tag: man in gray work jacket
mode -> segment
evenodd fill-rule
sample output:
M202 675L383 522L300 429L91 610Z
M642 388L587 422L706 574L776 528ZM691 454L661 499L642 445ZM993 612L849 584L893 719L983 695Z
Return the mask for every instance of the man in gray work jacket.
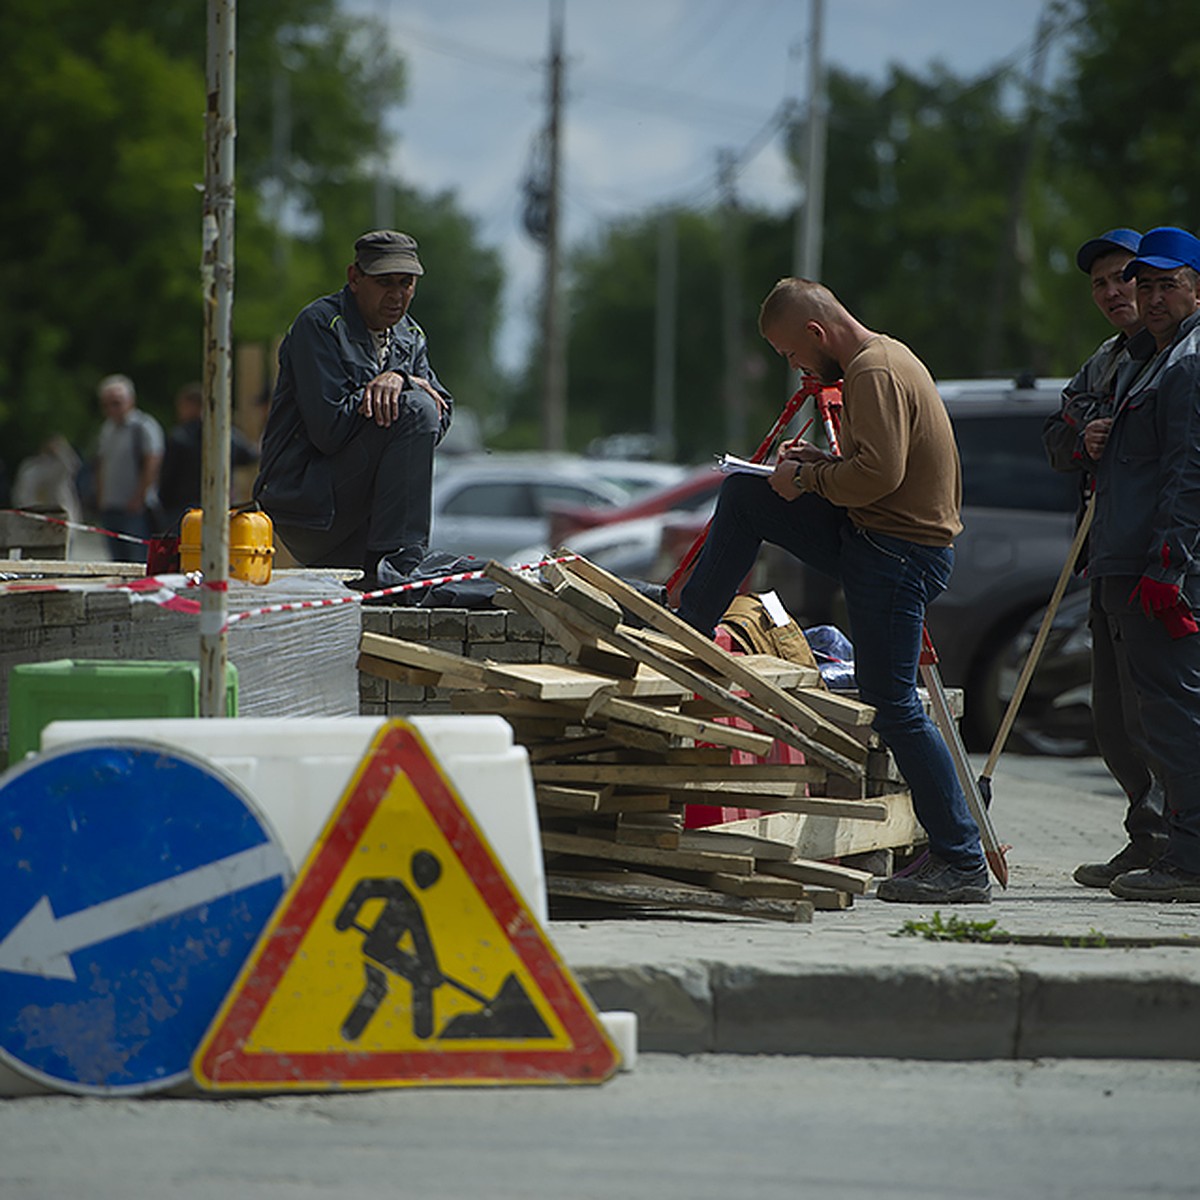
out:
M1144 754L1145 737L1135 691L1130 678L1125 645L1115 625L1101 609L1099 580L1091 580L1088 624L1092 640L1091 666L1093 724L1098 747L1108 769L1128 798L1125 820L1128 843L1106 862L1085 862L1076 868L1072 877L1084 886L1106 889L1119 874L1152 864L1166 848L1166 822L1163 792ZM1129 342L1143 327L1137 305L1136 280L1124 278L1125 269L1136 255L1142 236L1130 228L1115 228L1085 242L1076 253L1077 266L1089 276L1094 304L1117 332L1102 343L1064 388L1062 407L1045 421L1043 439L1051 465L1057 470L1078 472L1082 507L1092 495L1097 465L1085 448L1085 430L1108 427L1111 422L1118 369L1129 361ZM1082 572L1088 566L1086 549L1081 553L1076 569Z
M425 333L407 313L423 268L414 238L396 231L373 231L358 238L342 291L312 301L296 318L279 351L279 373L263 437L261 464L253 492L287 548L302 565L363 568L365 590L376 587L381 560L386 560L387 574L407 574L428 550L434 449L450 425L453 400L430 366Z
M1180 228L1162 227L1146 232L1124 273L1137 280L1138 307L1145 328L1129 344L1129 361L1119 369L1112 422L1093 422L1084 433L1085 450L1097 462L1096 507L1089 552L1089 572L1098 583L1100 605L1123 643L1144 730L1146 757L1165 790L1167 823L1165 852L1151 865L1117 875L1108 887L1125 899L1200 902L1200 629L1195 618L1200 606L1200 240Z

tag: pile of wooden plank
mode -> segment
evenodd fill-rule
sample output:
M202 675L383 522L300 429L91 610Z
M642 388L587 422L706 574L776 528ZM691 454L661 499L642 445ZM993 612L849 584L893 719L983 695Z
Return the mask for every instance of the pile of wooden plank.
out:
M800 855L796 821L817 820L856 828L858 852L873 845L861 829L887 828L891 845L919 838L907 791L879 772L880 750L871 743L871 708L825 690L816 669L769 656L730 654L639 591L584 559L544 564L540 581L490 562L486 572L568 652L571 664L516 664L474 659L379 634L363 633L359 671L404 682L452 689L457 711L502 715L532 762L550 897L646 908L724 912L795 921L811 920L814 908L844 908L870 884L870 873ZM769 815L728 825L685 829L684 810L691 805L749 809ZM781 744L801 754L771 754Z

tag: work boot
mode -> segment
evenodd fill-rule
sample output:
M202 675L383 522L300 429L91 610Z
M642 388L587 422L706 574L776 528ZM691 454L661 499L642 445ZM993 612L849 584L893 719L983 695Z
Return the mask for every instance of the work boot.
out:
M1073 879L1085 887L1096 888L1107 888L1119 876L1127 872L1136 871L1150 866L1159 855L1152 851L1134 844L1130 843L1105 863L1085 863L1077 867L1073 873Z
M1123 899L1168 902L1176 901L1200 903L1200 875L1186 871L1161 858L1157 863L1145 869L1129 871L1116 877L1112 882L1109 889L1113 894Z
M986 864L964 869L945 862L931 854L921 868L907 875L895 875L881 882L876 889L876 897L887 902L944 904L971 903L991 903L991 888Z

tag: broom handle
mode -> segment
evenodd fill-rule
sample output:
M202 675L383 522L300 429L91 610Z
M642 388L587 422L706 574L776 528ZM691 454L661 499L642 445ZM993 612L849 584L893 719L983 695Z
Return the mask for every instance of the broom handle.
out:
M991 778L1039 659L1060 602L1071 576L1092 522L1095 500L1094 492L1088 500L1074 538L1036 635L997 733L982 773L983 778Z

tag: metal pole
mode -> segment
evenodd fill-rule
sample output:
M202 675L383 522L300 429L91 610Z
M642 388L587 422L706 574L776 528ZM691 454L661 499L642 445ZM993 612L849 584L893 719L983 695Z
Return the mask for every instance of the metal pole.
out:
M226 619L229 564L230 429L232 358L233 259L236 24L236 0L208 0L207 51L206 165L202 233L202 279L204 295L204 407L202 425L202 497L201 568L203 576L200 619L200 715L206 718L225 715L227 655Z
M721 195L722 280L721 293L721 313L723 360L722 398L725 409L727 449L736 452L742 447L746 434L746 402L743 379L744 353L740 324L742 312L741 288L740 222L734 185L736 160L732 150L718 150L718 176Z
M551 11L550 78L548 142L548 194L542 316L544 367L542 407L543 447L554 452L564 449L566 441L566 356L559 290L560 224L560 143L563 61L563 0L552 0Z
M811 0L808 85L808 119L806 157L807 178L802 247L801 272L804 277L818 281L822 270L824 193L826 142L826 104L822 50L823 0Z
M675 453L674 424L678 254L677 216L672 212L664 212L659 219L655 337L654 407L656 447L659 457L666 461L674 460Z

